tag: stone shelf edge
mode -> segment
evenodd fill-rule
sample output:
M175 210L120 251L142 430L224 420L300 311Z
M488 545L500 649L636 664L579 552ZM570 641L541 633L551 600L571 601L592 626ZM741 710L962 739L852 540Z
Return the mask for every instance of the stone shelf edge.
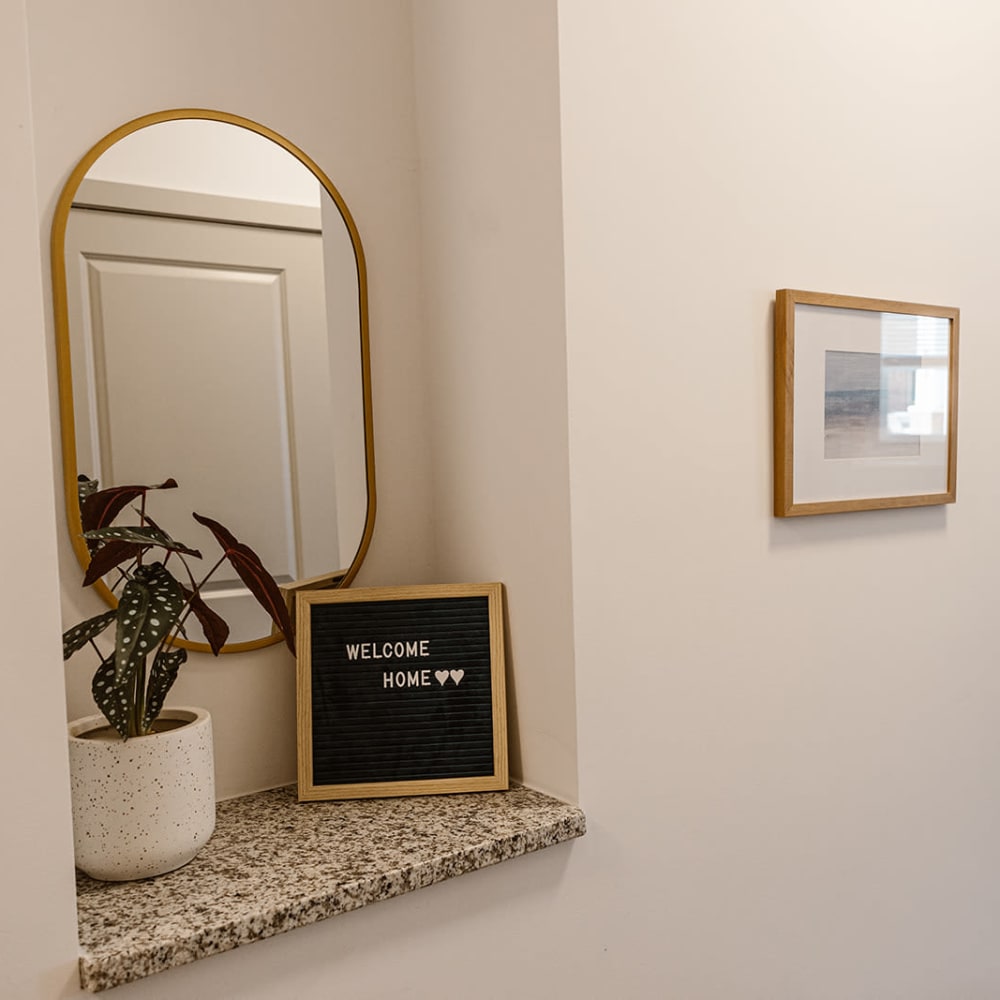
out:
M77 886L81 987L89 992L98 992L515 857L584 835L587 820L580 808L518 785L502 792L327 802L298 803L293 785L218 803L216 833L196 859L176 872L139 882L101 883L79 874Z

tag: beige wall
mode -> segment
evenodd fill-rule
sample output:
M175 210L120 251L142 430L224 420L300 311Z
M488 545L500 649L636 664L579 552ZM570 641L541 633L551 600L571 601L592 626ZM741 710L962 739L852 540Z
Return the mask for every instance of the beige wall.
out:
M107 3L87 7L30 0L32 89L25 87L23 33L12 16L5 123L34 110L42 226L69 163L114 123L159 104L209 103L273 124L327 166L361 224L373 279L373 315L380 512L366 583L422 579L496 570L510 586L516 669L548 674L540 626L552 611L553 690L565 691L565 412L567 393L579 794L591 827L585 839L120 989L124 997L356 998L675 997L691 1000L993 1000L1000 992L1000 959L993 944L1000 880L994 861L999 823L993 557L1000 478L992 449L992 373L1000 360L991 320L1000 146L992 122L1000 14L977 0L847 0L839 5L639 0L558 3L558 51L552 47L552 4L417 0L412 21L416 55L411 67L409 4L298 4L295 20L267 5ZM774 289L783 285L960 305L963 323L959 503L952 507L774 522L769 513L770 308ZM73 995L71 967L65 779L52 678L15 664L34 773L4 778L22 812L36 793L44 824L4 824L0 839L16 901L37 883L46 899L0 904L4 965L28 999ZM4 414L35 437L9 440L20 483L44 492L39 303L31 208L14 199L16 343L26 354ZM246 692L223 664L205 669L198 693L246 719L284 665L267 652L245 662ZM53 612L16 589L7 603L12 659L50 657ZM565 322L551 290L559 281L552 110L560 90ZM521 239L495 191L508 175L531 209L529 239ZM573 772L562 746L548 756L536 732L523 742L557 784ZM31 133L9 123L18 191L30 183ZM11 556L42 595L55 584L51 558ZM10 515L44 539L52 512L13 498ZM121 16L123 35L155 34L157 55L123 46L110 26ZM493 468L473 448L488 432L496 443ZM534 577L530 545L544 546L550 565ZM539 387L522 370L537 340ZM340 100L343 79L366 81ZM544 517L526 499L540 490Z
M5 800L0 831L0 996L25 999L58 997L75 976L76 929L68 782L59 637L60 632L46 379L38 213L36 208L30 99L23 2L0 4L0 127L6 139L0 163L0 208L4 221L4 238L0 242L0 281L5 311L3 362L0 366L0 405L4 426L2 456L11 484L3 499L4 565L0 607L4 645L0 673L5 692L5 752L0 755L0 786Z
M575 921L576 945L592 996L889 1000L1000 996L1000 961L992 933L1000 902L996 584L998 467L992 379L1000 361L995 319L1000 131L992 125L1000 80L995 55L1000 22L995 4L850 0L835 4L685 0L581 3L559 3L574 579L581 800L594 823L586 865L573 872L603 904ZM773 293L782 286L958 305L963 309L958 503L953 507L775 521L770 515L770 337Z

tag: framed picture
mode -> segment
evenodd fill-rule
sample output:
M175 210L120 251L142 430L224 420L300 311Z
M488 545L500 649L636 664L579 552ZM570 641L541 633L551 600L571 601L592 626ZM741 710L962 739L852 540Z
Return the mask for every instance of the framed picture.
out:
M776 292L774 398L774 514L779 517L952 503L956 497L959 309L955 308L785 289Z
M297 594L298 796L300 800L343 799L507 789L508 780L503 629L503 589L500 583L301 591Z

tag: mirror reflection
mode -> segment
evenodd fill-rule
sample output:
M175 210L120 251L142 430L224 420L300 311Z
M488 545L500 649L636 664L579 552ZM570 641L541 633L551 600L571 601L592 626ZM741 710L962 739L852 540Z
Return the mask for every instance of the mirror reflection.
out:
M307 156L264 127L219 113L185 111L149 116L114 132L85 157L63 192L52 236L67 503L71 532L79 533L74 481L82 473L105 486L176 479L182 488L157 497L164 528L200 547L191 507L221 521L254 548L280 584L342 571L347 584L357 571L370 539L374 510L364 259L357 231L338 192ZM247 648L270 641L270 621L238 580L220 577L209 597L232 626L231 647ZM74 541L84 562L87 549Z

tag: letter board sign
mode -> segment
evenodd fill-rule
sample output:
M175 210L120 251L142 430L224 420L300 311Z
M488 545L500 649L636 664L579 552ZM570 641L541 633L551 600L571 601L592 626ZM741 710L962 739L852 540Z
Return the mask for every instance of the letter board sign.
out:
M298 680L298 795L300 800L338 799L507 789L508 779L504 671L502 587L501 583L300 591L297 616Z

